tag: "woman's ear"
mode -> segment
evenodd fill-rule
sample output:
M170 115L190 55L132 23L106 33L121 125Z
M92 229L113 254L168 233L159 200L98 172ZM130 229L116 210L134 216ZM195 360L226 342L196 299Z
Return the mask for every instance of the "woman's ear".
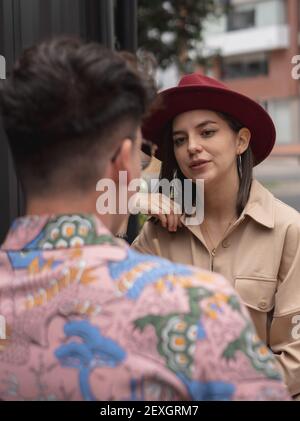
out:
M247 128L243 128L239 131L237 141L237 154L240 155L247 150L251 137L251 133L249 129Z

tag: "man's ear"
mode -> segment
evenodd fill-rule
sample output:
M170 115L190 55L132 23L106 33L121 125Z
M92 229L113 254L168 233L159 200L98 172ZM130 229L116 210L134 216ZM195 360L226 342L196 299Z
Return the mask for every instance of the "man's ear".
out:
M249 129L247 128L243 128L239 131L238 135L237 144L237 151L238 155L240 155L247 150L251 137L251 133Z
M132 177L132 170L133 148L133 143L131 139L126 139L122 141L122 142L117 155L112 164L112 177L118 180L120 171L126 171L127 173L127 179L128 183L131 181Z

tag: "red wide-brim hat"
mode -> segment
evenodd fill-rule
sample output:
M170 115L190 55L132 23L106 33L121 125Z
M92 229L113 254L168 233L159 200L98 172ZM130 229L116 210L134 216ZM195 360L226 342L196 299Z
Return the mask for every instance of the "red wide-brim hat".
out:
M162 147L164 134L166 125L170 122L178 115L185 112L198 109L202 109L225 113L229 115L246 127L251 131L251 137L250 144L254 157L254 164L256 165L263 161L270 153L274 145L276 137L276 131L272 120L266 111L257 103L251 99L241 94L231 90L223 84L215 79L203 75L199 73L193 73L182 77L178 86L165 90L159 93L157 98L160 106L154 109L144 121L142 129L143 137L155 143L158 147L156 154L157 159L162 159Z

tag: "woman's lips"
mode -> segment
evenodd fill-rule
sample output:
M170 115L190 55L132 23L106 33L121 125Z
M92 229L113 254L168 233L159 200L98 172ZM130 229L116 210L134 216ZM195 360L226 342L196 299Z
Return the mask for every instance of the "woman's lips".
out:
M189 166L192 170L196 170L200 169L210 162L212 161L204 160L196 160L198 161L193 161Z

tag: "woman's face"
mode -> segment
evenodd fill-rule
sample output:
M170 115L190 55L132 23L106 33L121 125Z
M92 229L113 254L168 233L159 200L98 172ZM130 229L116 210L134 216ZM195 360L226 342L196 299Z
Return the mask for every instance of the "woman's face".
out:
M222 180L226 177L237 176L237 164L236 166L237 155L242 153L247 149L250 138L250 133L248 129L243 129L238 133L234 132L224 120L215 112L206 110L193 110L181 114L174 119L172 129L173 144L175 157L180 168L185 177L194 180L199 179L203 179L207 182Z

